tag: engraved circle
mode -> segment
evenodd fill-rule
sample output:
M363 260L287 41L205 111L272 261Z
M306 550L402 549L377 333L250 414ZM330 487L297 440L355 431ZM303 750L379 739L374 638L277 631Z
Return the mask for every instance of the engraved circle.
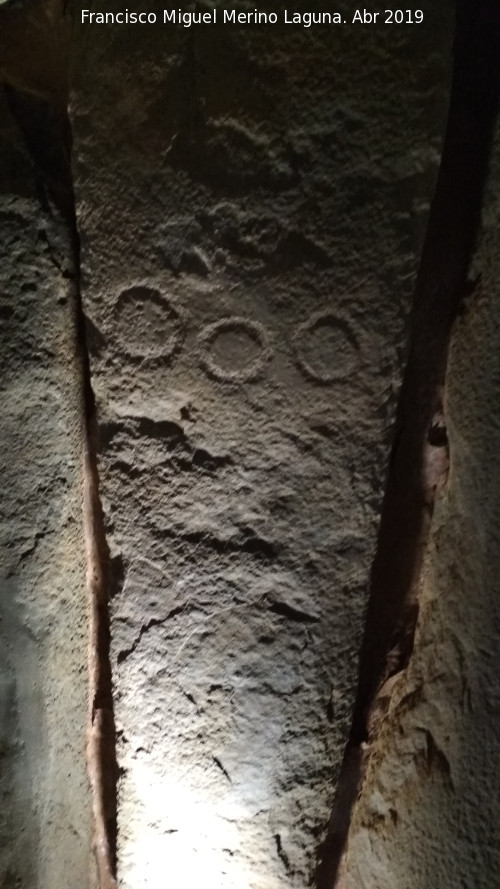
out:
M296 330L293 341L297 365L307 379L322 385L327 385L343 379L353 373L357 366L359 349L357 341L348 323L331 311L322 311L314 314Z
M141 285L135 285L120 292L116 305L117 325L117 336L126 353L134 358L147 359L167 359L175 357L182 347L185 332L183 319L178 309L157 288Z
M238 383L254 381L260 377L271 356L271 351L266 332L262 325L248 319L237 317L229 317L206 326L199 335L200 364L208 376L220 382Z

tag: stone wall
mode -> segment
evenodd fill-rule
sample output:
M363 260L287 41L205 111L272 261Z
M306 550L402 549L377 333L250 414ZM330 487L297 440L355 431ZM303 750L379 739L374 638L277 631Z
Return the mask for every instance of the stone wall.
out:
M87 719L87 611L82 513L82 420L80 368L75 337L75 274L66 224L54 206L50 207L38 172L32 165L2 88L0 99L0 382L1 501L0 510L0 884L2 888L29 887L44 889L67 886L70 873L75 886L90 886L92 870L91 851L92 818L85 757L85 731Z
M445 117L450 38L448 14L426 6L425 59L409 31L198 26L102 27L76 22L70 106L78 231L81 239L81 283L100 442L98 462L106 535L112 563L111 647L118 758L118 878L122 887L162 886L166 865L172 885L284 887L312 885L351 721L364 616L393 415L405 345L404 330Z
M500 844L496 814L497 624L495 597L498 526L498 302L495 298L498 148L491 169L481 237L472 267L461 241L458 191L437 192L445 213L430 225L411 323L409 314L441 152L448 105L453 21L451 4L425 4L422 27L350 26L102 26L81 22L81 7L42 1L0 4L0 361L2 470L0 636L0 887L54 889L115 884L126 889L177 887L284 889L334 885L330 841L351 824L337 889L428 889L495 885ZM367 767L357 806L333 807L346 746L362 737L385 657L388 681L378 696ZM434 411L441 364L424 376L446 339L447 307L431 314L440 286L454 300L469 271L451 344L435 442L417 439ZM383 494L390 503L396 474L400 493L417 479L419 516L406 496L407 515L392 510L391 537L379 531ZM398 599L409 576L415 625L402 639ZM410 356L389 468L396 409L410 340ZM473 177L478 128L465 141ZM430 530L422 573L413 552ZM351 5L340 2L341 15L352 18ZM458 169L464 156L451 145Z
M498 291L499 145L497 137L483 211L482 232L469 274L476 284L454 326L447 371L444 403L450 458L436 507L420 585L420 610L413 655L407 669L397 676L390 691L390 709L372 753L365 784L352 822L343 876L338 885L344 889L426 889L430 886L489 888L497 884L500 861L498 746L499 696L497 666L499 643L498 567L500 555L498 450L499 446L499 347L500 327Z

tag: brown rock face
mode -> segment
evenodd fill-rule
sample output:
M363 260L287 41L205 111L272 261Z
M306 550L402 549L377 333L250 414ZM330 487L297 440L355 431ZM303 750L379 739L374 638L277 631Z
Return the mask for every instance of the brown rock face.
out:
M367 586L386 463L386 445L398 383L403 330L426 209L436 170L445 97L442 61L448 51L447 16L425 4L425 60L409 30L274 26L108 27L78 23L71 99L77 212L82 251L82 288L100 441L99 470L107 538L112 558L111 645L119 767L118 876L123 888L168 885L283 887L311 885L351 718Z

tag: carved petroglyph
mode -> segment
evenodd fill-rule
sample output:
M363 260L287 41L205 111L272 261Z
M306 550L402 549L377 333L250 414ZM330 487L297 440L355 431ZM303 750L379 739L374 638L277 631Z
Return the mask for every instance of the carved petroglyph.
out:
M137 285L120 291L116 306L118 342L133 360L173 360L178 357L184 343L187 314L155 286ZM265 326L253 319L237 316L229 316L203 326L198 336L198 363L208 376L216 382L238 384L254 382L262 378L273 357L272 336ZM324 309L313 314L290 335L291 346L297 367L307 381L327 386L348 377L359 367L359 346L348 321L329 309Z
M263 325L245 318L229 317L209 325L203 329L199 337L199 363L208 376L220 382L236 383L251 382L259 378L272 356L268 335Z
M358 363L358 343L348 323L331 311L327 310L315 313L304 323L298 327L293 340L297 366L307 379L323 385L329 384L349 376L355 371Z
M199 338L201 366L209 376L220 382L253 382L262 376L273 355L269 336L262 324L243 318L229 317L204 328ZM298 327L291 340L297 367L308 381L327 385L343 379L355 371L359 360L359 347L348 322L328 309L315 313L305 322Z
M309 381L326 385L349 376L356 370L358 362L358 343L348 323L331 311L315 312L304 324L298 327L293 339L295 358L298 368Z
M142 285L137 285L121 291L116 304L116 333L119 344L132 359L164 359L173 360L179 353L184 340L185 330L184 320L179 309L156 288Z

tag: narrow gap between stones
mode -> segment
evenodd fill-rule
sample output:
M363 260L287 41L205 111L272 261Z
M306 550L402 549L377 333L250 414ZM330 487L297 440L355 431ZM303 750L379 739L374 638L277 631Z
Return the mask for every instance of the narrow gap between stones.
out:
M116 739L110 656L110 620L109 616L110 580L110 557L105 535L103 516L99 492L99 481L96 456L96 426L95 407L85 335L85 324L79 289L77 282L77 315L76 320L82 365L86 420L84 485L84 512L88 594L90 612L89 629L89 704L87 751L88 770L93 795L95 830L95 852L98 869L100 889L113 889L116 885L117 794L118 768L116 758Z
M317 872L316 889L332 889L336 884L356 801L361 788L370 746L390 701L392 680L406 667L411 657L418 614L418 591L423 555L430 528L435 500L445 485L449 458L446 428L445 377L450 336L456 316L468 310L477 282L468 281L468 272L479 229L483 194L499 100L500 40L500 8L496 0L457 0L453 65L449 111L438 178L430 212L413 301L410 346L398 407L377 546L370 579L370 595L360 656L357 697L329 827Z
M116 885L116 799L118 772L116 757L114 713L110 656L110 627L109 618L110 562L99 492L97 461L97 427L84 315L80 287L80 246L77 225L71 167L72 134L67 108L25 91L5 86L10 110L21 132L35 169L40 203L45 212L60 218L67 233L66 249L70 256L61 260L61 245L52 245L47 241L47 248L62 275L73 281L72 322L75 333L76 359L81 388L82 410L83 474L84 481L83 502L89 624L88 630L89 700L86 746L88 771L92 794L94 821L94 848L100 889L113 889Z

